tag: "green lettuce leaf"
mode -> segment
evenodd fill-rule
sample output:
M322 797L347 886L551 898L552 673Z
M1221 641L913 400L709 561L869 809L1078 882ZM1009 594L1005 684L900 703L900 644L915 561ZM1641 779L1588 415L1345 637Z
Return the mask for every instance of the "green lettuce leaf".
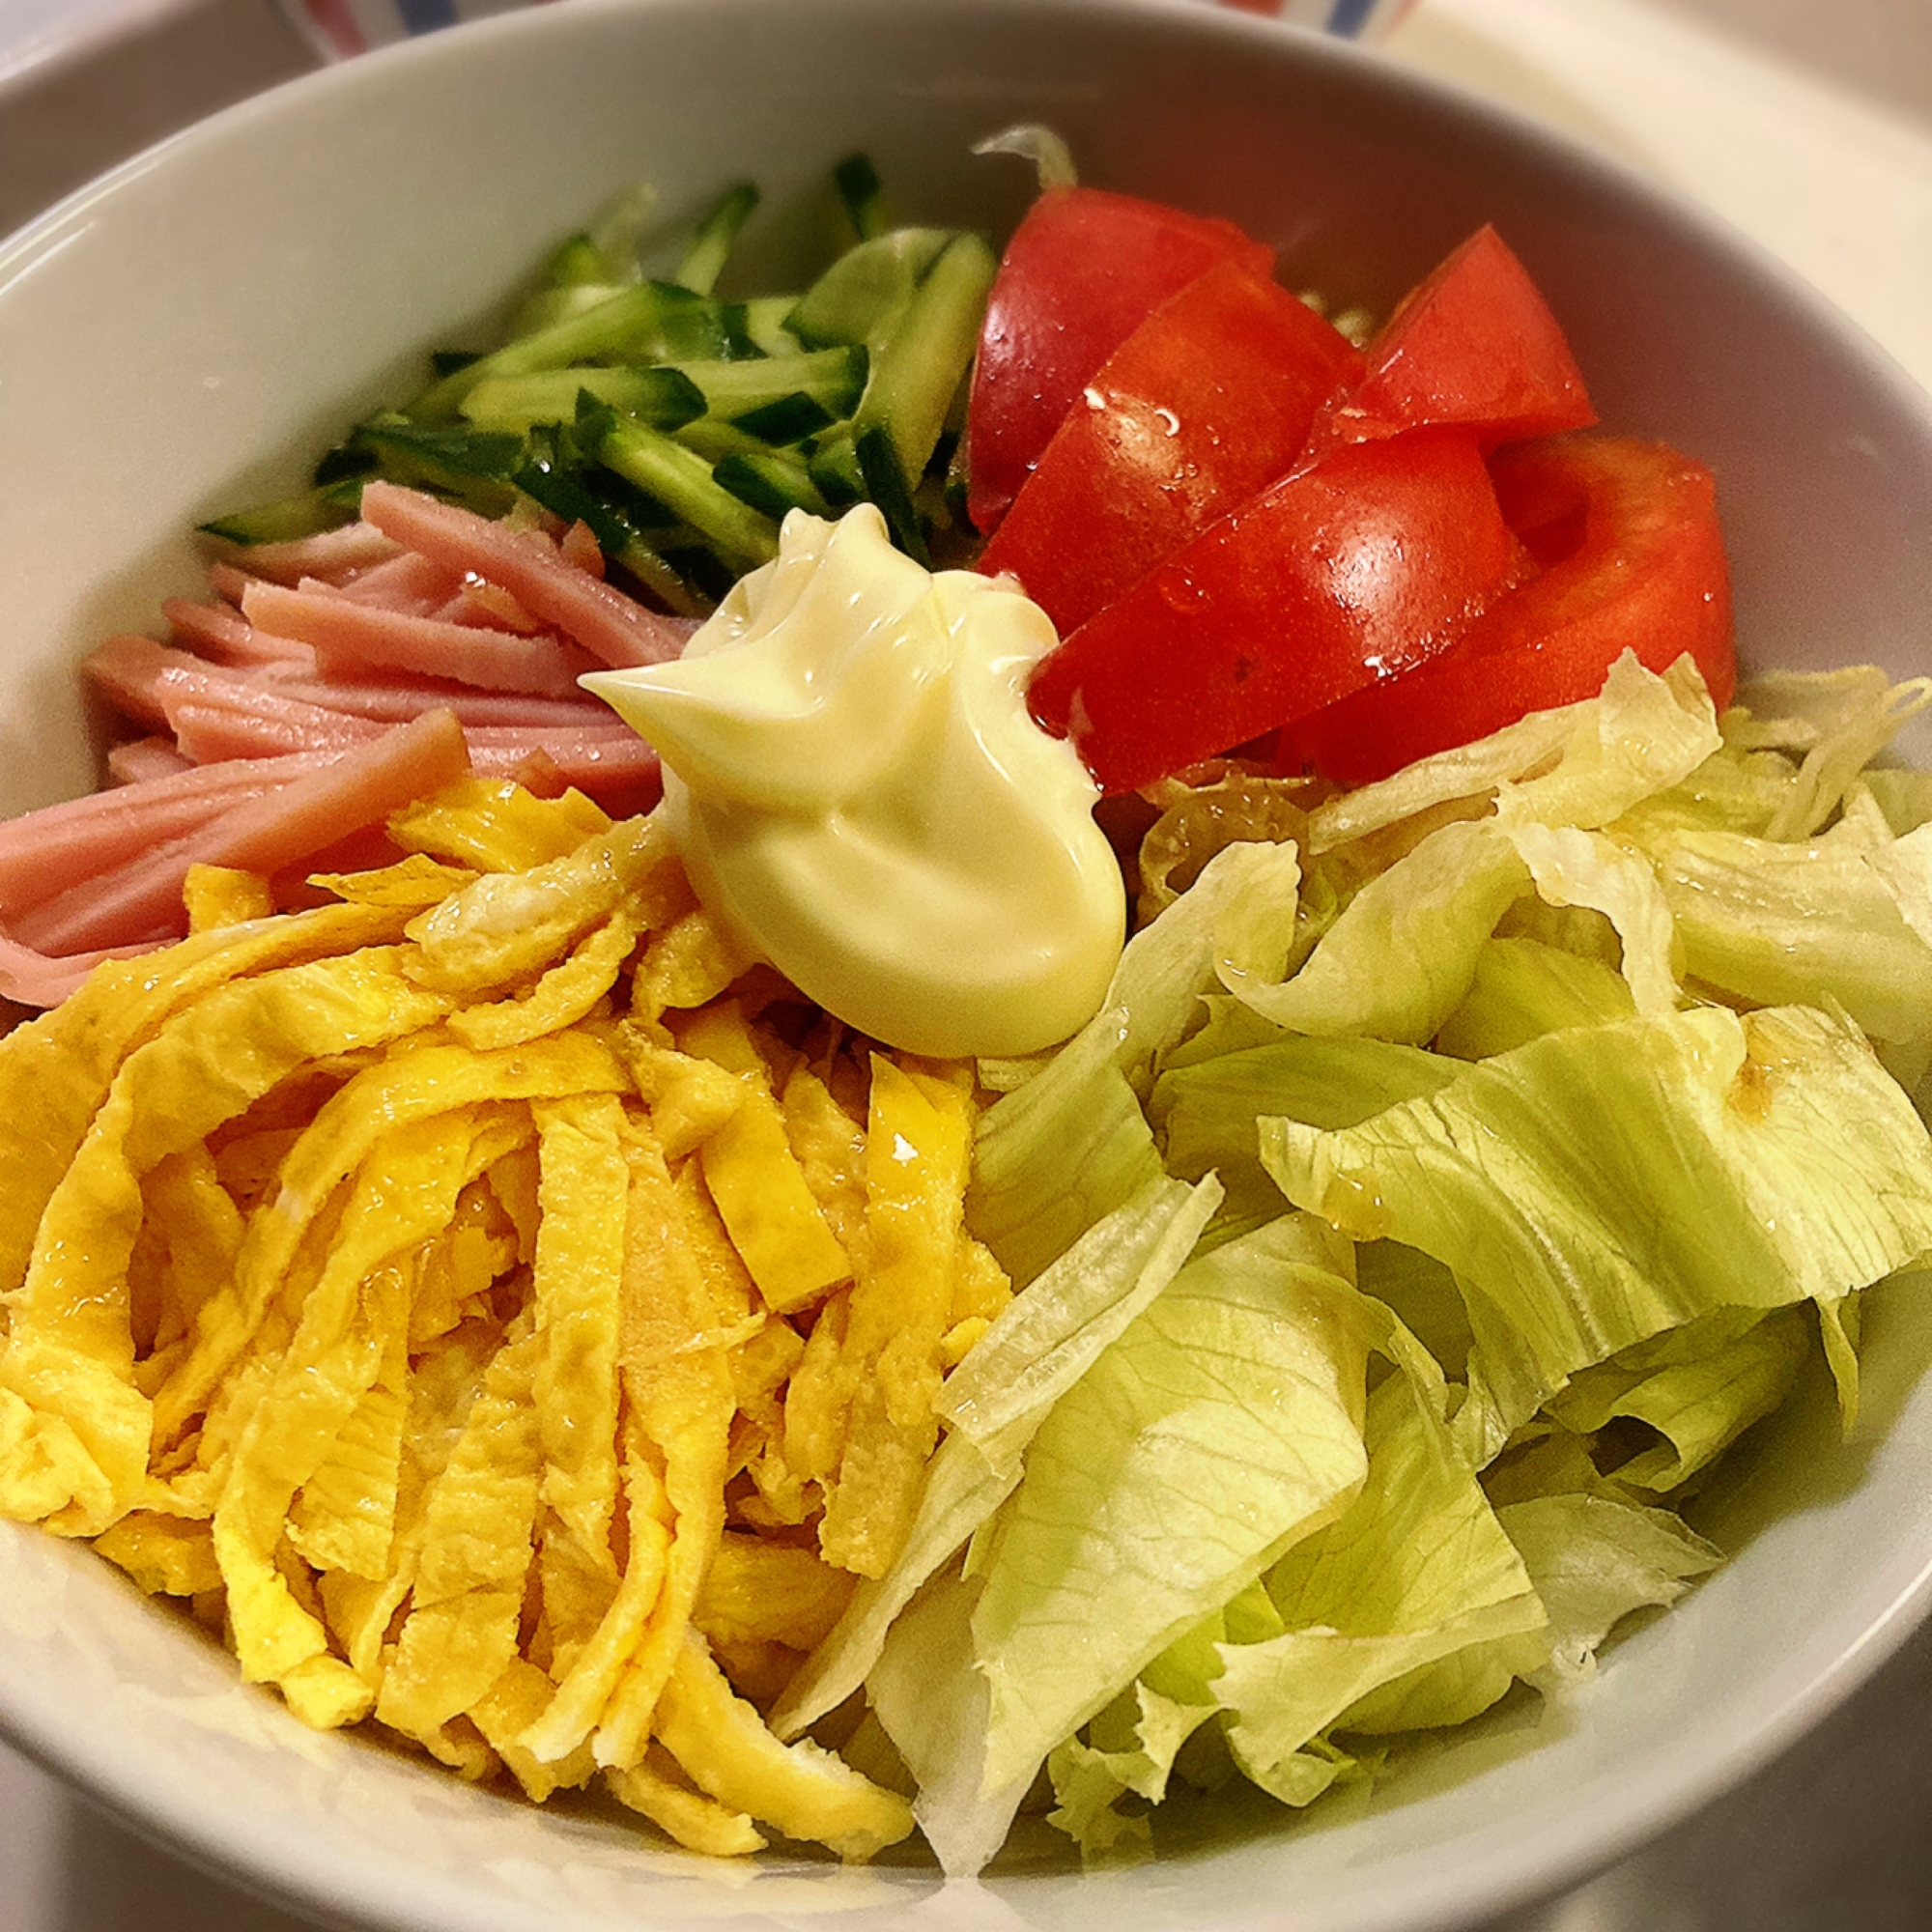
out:
M1793 1307L1763 1315L1756 1310L1726 1308L1629 1350L1580 1374L1548 1405L1549 1414L1570 1429L1588 1435L1620 1418L1644 1424L1663 1439L1616 1467L1621 1484L1662 1493L1676 1489L1713 1462L1750 1425L1772 1412L1788 1393L1812 1347L1811 1321L1803 1309Z
M1521 1561L1470 1471L1445 1455L1406 1381L1392 1378L1376 1391L1368 1419L1369 1476L1353 1506L1333 1523L1292 1548L1265 1576L1265 1588L1286 1628L1279 1637L1219 1647L1224 1668L1210 1688L1229 1717L1228 1743L1243 1772L1287 1804L1306 1804L1334 1778L1334 1754L1307 1749L1332 1730L1374 1732L1461 1721L1500 1697L1516 1676L1540 1666L1547 1659L1546 1615Z
M1932 822L1932 772L1896 768L1878 767L1865 771L1854 792L1861 790L1873 800L1894 836L1901 838Z
M1829 824L1860 772L1887 746L1903 726L1932 703L1932 679L1916 679L1894 687L1884 670L1866 665L1824 672L1772 672L1747 681L1738 693L1737 709L1724 720L1725 740L1744 749L1776 749L1801 758L1786 797L1765 830L1765 837L1780 840L1803 839Z
M1596 1649L1618 1622L1640 1606L1666 1606L1678 1601L1692 1579L1719 1566L1723 1554L1666 1509L1625 1504L1601 1495L1570 1494L1527 1500L1498 1508L1497 1519L1519 1551L1548 1616L1551 1653L1547 1671L1533 1680L1549 1689L1592 1675Z
M1054 1407L1029 1448L1024 1478L971 1560L984 1587L973 1613L976 1665L991 1695L983 1787L1030 1777L1052 1747L1087 1722L1175 1639L1243 1588L1287 1547L1346 1508L1366 1473L1361 1429L1367 1353L1373 1332L1346 1277L1347 1254L1318 1223L1287 1214L1266 1228L1193 1261Z
M1317 855L1432 810L1494 793L1496 817L1505 825L1524 823L1593 828L1607 825L1640 800L1685 780L1721 743L1708 695L1688 658L1657 677L1628 653L1613 667L1600 697L1531 716L1472 745L1423 759L1385 780L1326 801L1309 814L1308 849Z
M1254 978L1227 987L1264 1018L1288 1031L1316 1036L1361 1035L1417 1046L1429 1040L1467 993L1477 955L1508 906L1531 886L1530 872L1508 835L1492 820L1451 822L1431 833L1415 849L1360 889L1293 978L1273 984Z
M1563 1027L1599 1024L1633 1017L1636 1008L1628 982L1619 972L1598 960L1527 936L1492 937L1478 952L1469 993L1442 1026L1435 1042L1437 1053L1468 1061L1489 1058ZM1341 1125L1354 1122L1315 1121L1314 1125ZM1293 1108L1271 1109L1308 1119Z
M1932 1144L1909 1101L1849 1023L1802 1008L1740 1015L1717 1009L1552 1034L1472 1066L1440 1093L1333 1132L1272 1118L1261 1125L1262 1159L1291 1200L1362 1239L1386 1236L1433 1256L1455 1273L1471 1319L1470 1399L1457 1419L1470 1455L1483 1463L1577 1371L1719 1307L1769 1309L1807 1298L1823 1302L1878 1280L1932 1246Z
M973 1610L982 1591L982 1579L963 1577L955 1567L931 1579L897 1616L866 1683L871 1709L917 1782L914 1814L948 1877L973 1877L998 1853L1037 1768L1000 1783L988 1778L986 1757L990 1737L988 1685L974 1665Z
M1596 910L1606 919L1618 934L1621 971L1637 1012L1649 1014L1674 1011L1680 1000L1674 960L1675 937L1671 909L1647 860L1601 835L1577 829L1526 824L1514 828L1511 839L1528 867L1539 897L1548 906Z
M1738 997L1765 1005L1837 1003L1874 1038L1904 1046L1932 1033L1932 889L1925 872L1932 856L1932 832L1916 832L1897 841L1860 818L1800 844L1721 833L1681 833L1662 858L1661 878L1692 978Z
M1158 1075L1148 1108L1169 1170L1186 1179L1216 1173L1228 1190L1228 1200L1208 1237L1217 1241L1279 1217L1285 1205L1280 1189L1260 1165L1257 1119L1278 1113L1324 1126L1350 1125L1399 1101L1429 1093L1455 1076L1455 1065L1421 1049L1367 1039L1308 1037L1267 1027L1267 1042L1171 1068Z
M1202 997L1222 982L1281 971L1293 937L1300 865L1295 846L1251 842L1216 853L1191 890L1127 944L1101 1010L1041 1071L987 1110L979 1132L967 1218L977 1236L991 1248L1017 1286L1030 1281L1091 1227L1163 1172L1141 1107L1158 1053L1181 1039L1203 1018Z

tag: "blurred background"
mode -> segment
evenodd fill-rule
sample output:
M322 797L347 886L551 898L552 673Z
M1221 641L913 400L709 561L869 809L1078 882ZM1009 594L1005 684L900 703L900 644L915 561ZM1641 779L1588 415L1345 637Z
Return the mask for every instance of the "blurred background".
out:
M1385 57L1452 80L1553 122L1704 204L1821 289L1932 389L1932 0L1237 0L1247 10L1371 40ZM1848 1705L1778 1762L1708 1809L1567 1895L1521 1909L1483 1932L1921 1932L1932 1918L1932 1631L1920 1634ZM206 114L372 44L505 8L513 0L0 0L0 236L108 168ZM147 1845L0 1745L0 1932L308 1932L303 1922Z

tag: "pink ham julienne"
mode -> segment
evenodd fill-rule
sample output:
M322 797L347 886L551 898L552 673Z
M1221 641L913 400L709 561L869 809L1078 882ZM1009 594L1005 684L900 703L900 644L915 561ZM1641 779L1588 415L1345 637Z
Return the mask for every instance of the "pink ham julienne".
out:
M359 523L298 542L256 546L211 569L216 602L168 601L169 644L134 635L109 638L83 666L93 689L115 713L148 731L109 753L111 789L0 825L0 996L31 1007L58 1004L99 959L136 953L183 933L182 882L197 862L278 872L311 862L462 771L522 779L542 790L576 785L616 814L647 808L659 789L655 754L575 684L580 669L659 662L679 654L692 625L655 613L605 582L595 543L512 528L398 485L370 483Z

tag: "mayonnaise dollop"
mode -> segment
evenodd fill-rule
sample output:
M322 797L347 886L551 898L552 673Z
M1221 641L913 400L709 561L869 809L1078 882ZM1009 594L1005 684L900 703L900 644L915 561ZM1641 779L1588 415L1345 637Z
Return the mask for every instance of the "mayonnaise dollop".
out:
M1064 1040L1097 1009L1123 944L1124 899L1118 865L1091 811L1098 791L1070 747L1038 729L1023 696L1030 668L1057 641L1049 618L1008 582L961 571L931 573L892 547L878 509L862 504L834 525L796 511L784 521L778 558L742 580L675 663L586 675L582 681L657 748L665 767L665 810L701 901L747 944L837 1017L895 1047L932 1056L1023 1055Z

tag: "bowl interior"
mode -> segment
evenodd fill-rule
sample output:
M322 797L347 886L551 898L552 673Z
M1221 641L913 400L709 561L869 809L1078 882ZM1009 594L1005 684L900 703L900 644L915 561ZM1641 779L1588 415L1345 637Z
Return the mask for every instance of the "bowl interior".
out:
M1491 219L1532 269L1569 330L1606 423L1670 439L1715 467L1732 545L1743 649L1752 665L1923 667L1922 613L1932 607L1932 408L1877 352L1763 259L1606 162L1354 51L1232 14L1081 0L577 0L348 65L230 112L114 175L0 250L0 554L9 558L12 648L0 662L0 810L11 813L91 785L96 753L71 666L103 634L150 624L159 596L197 587L192 523L239 500L301 482L308 461L357 412L412 382L425 349L469 344L552 244L631 181L652 181L671 221L741 177L766 191L750 244L775 278L798 266L787 233L842 155L866 148L906 217L1009 226L1032 188L1024 162L970 156L971 143L1016 121L1045 121L1068 138L1086 178L1232 217L1278 247L1285 280L1382 308L1457 240ZM1574 1877L1747 1771L1873 1667L1921 1605L1932 1557L1932 1320L1898 1294L1874 1315L1868 1420L1842 1444L1821 1398L1779 1424L1798 1453L1748 1459L1712 1508L1740 1555L1678 1611L1614 1645L1589 1692L1548 1714L1531 1698L1416 1762L1363 1812L1293 1823L1248 1812L1150 1866L1081 1876L1061 1858L1015 1856L977 1888L945 1887L917 1860L853 1872L800 1861L726 1869L654 1848L608 1818L539 1812L343 1737L307 1734L188 1630L143 1603L85 1551L0 1525L0 1721L28 1747L178 1844L280 1894L355 1921L425 1927L679 1925L728 1917L786 1925L833 1912L884 1924L918 1913L954 1925L1396 1927L1456 1922Z

